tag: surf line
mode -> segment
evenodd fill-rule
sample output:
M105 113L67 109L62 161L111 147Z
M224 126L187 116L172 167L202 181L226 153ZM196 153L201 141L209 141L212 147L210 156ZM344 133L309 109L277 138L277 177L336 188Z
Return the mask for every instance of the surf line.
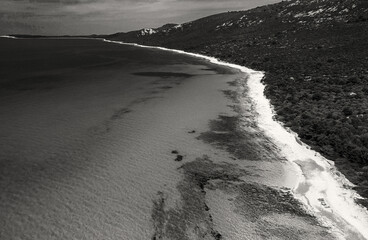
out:
M4 38L17 39L17 38L12 36L6 35L2 35L4 36L0 36L0 38Z
M368 240L368 210L355 202L355 199L362 198L352 188L354 185L342 174L334 167L334 163L328 160L305 144L301 141L296 133L285 127L280 122L275 120L275 113L271 104L264 94L265 86L262 81L264 77L264 72L252 70L246 67L221 61L213 57L178 50L155 46L149 46L131 43L101 39L105 42L147 48L163 50L191 56L207 60L212 63L237 69L246 74L247 84L249 88L249 94L255 106L256 112L258 113L257 120L258 127L276 144L284 157L293 163L299 173L299 180L292 191L294 197L303 203L307 211L313 215L324 225L331 229L331 233L340 238L344 238L347 236L346 231L356 233Z

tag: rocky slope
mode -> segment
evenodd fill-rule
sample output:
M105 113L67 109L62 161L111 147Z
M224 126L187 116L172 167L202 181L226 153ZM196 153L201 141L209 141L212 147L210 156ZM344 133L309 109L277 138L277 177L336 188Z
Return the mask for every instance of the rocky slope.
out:
M183 24L169 24L157 29L146 29L125 33L119 33L103 37L115 40L168 47L213 56L226 61L265 71L266 94L274 106L279 120L299 134L302 140L336 163L337 167L355 184L358 191L362 196L368 197L368 0L292 0L244 11L222 13ZM367 201L361 201L364 205L368 206Z

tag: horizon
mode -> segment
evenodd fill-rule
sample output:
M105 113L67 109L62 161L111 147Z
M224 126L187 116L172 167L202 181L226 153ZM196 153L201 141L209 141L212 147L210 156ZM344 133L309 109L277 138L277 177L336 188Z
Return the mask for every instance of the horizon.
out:
M243 1L235 0L224 1L214 0L203 0L199 1L189 0L141 0L137 1L129 0L109 0L105 1L97 0L5 0L0 2L0 35L26 34L27 35L78 35L101 34L110 34L118 32L127 32L144 28L156 28L168 23L174 23L179 24L215 14L230 11L238 11L251 9L260 6L281 2L281 0L247 0Z

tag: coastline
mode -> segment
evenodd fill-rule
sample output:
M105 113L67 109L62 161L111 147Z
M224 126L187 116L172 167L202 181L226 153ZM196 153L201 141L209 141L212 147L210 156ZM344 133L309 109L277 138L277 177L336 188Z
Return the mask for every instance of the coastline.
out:
M151 48L174 52L208 60L212 63L237 69L249 76L247 83L250 89L250 93L254 99L258 100L255 104L259 114L258 119L259 126L280 148L283 154L287 159L295 164L295 168L300 172L299 181L293 190L294 197L303 203L307 210L312 213L320 222L326 226L331 227L334 232L343 237L337 230L347 223L356 228L358 232L368 239L368 230L364 227L368 220L368 211L355 203L355 198L361 197L352 188L353 184L334 168L331 162L301 142L296 133L285 127L278 121L274 121L275 114L269 101L263 93L265 86L262 82L264 73L259 71L255 71L239 65L223 62L215 58L189 52L161 47L140 45L133 43L126 43L102 39L103 41L111 43L129 45L146 48ZM330 183L320 188L313 189L316 185L321 184L321 180L326 180ZM319 169L322 178L316 180L313 170ZM308 164L314 166L309 173ZM300 161L300 151L305 157ZM337 217L334 216L333 212L337 213ZM349 207L343 208L347 203ZM354 235L354 231L348 234ZM345 231L352 231L346 228ZM312 192L307 191L312 188ZM274 132L276 127L277 133Z
M265 85L260 82L263 76L257 81L250 81L249 84L254 84L251 88L253 97L259 99L264 100L260 103L256 104L258 111L263 113L262 120L258 121L261 127L281 148L283 153L289 161L293 162L302 174L300 177L299 182L293 190L294 196L302 202L306 206L308 210L314 213L319 213L318 219L328 226L336 229L344 227L344 221L357 228L360 233L367 239L368 233L364 223L368 223L368 212L366 208L357 204L354 200L362 198L356 191L352 189L355 186L341 173L335 167L333 161L328 160L319 153L311 149L311 147L301 141L297 134L289 128L284 126L280 121L275 120L275 113L269 101L262 92L264 91ZM351 231L348 228L343 230ZM333 215L335 211L336 219Z
M222 60L265 72L266 76L263 80L266 84L265 95L270 101L276 113L275 118L296 133L302 141L326 158L333 160L336 167L342 173L354 184L354 189L365 199L359 199L358 203L368 208L368 146L367 142L368 122L368 92L367 85L368 77L366 51L368 42L367 35L367 1L327 2L316 2L312 4L298 1L282 2L249 10L224 13L203 18L182 24L181 28L166 30L157 27L155 34L141 34L140 30L123 33L121 32L99 37L111 40L138 43L144 45L160 46L215 57ZM308 11L321 13L312 16L304 15ZM334 11L330 9L344 8L344 14Z
M283 150L283 155L288 156L288 160L293 163L295 169L299 170L299 182L294 188L294 198L298 199L298 193L300 198L299 200L305 204L307 211L314 212L313 206L308 206L307 202L309 201L307 197L303 197L305 190L312 187L314 182L313 175L308 175L307 172L312 173L316 170L320 170L319 174L326 175L332 175L332 180L338 184L332 184L334 188L340 189L342 186L351 185L342 175L338 176L339 173L331 169L331 163L329 162L314 151L310 150L307 145L301 143L298 139L296 134L286 128L279 122L274 119L275 114L270 103L263 93L264 87L266 87L262 84L263 72L257 72L242 66L219 61L217 59L202 55L189 53L182 51L164 48L147 46L142 45L117 42L112 43L131 45L139 47L152 48L184 54L208 60L212 63L237 69L249 76L248 81L244 81L251 90L255 90L249 92L254 100L256 99L259 101L254 101L258 113L257 120L259 127L269 134L275 130L275 126L287 136L284 140L284 146L282 141L280 141L280 134L275 134L269 137ZM311 161L307 158L304 159L308 161L299 161L300 151L294 151L284 147L290 145L290 140L293 144L291 146L301 148L301 152L307 156L311 157ZM328 224L328 218L325 222L320 216L319 220L326 225L332 227L334 227ZM348 196L353 196L355 192L349 189L345 189L348 193L352 193ZM188 166L187 172L191 174L193 170ZM316 203L323 206L323 202L318 199ZM248 85L254 82L254 85L250 86ZM312 160L316 164L311 164ZM355 220L360 221L359 217ZM363 239L361 238L351 238L354 239ZM303 175L302 168L304 171L304 177ZM341 195L337 197L345 197Z

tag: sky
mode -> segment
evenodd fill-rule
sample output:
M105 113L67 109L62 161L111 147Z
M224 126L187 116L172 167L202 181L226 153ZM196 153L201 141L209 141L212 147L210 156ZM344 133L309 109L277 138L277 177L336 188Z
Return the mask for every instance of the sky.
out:
M40 34L61 35L68 34L72 35L81 34L105 34L119 32L125 32L145 28L153 28L158 27L167 23L183 23L217 13L236 10L244 10L271 3L280 2L280 0L0 0L0 35L13 34Z

